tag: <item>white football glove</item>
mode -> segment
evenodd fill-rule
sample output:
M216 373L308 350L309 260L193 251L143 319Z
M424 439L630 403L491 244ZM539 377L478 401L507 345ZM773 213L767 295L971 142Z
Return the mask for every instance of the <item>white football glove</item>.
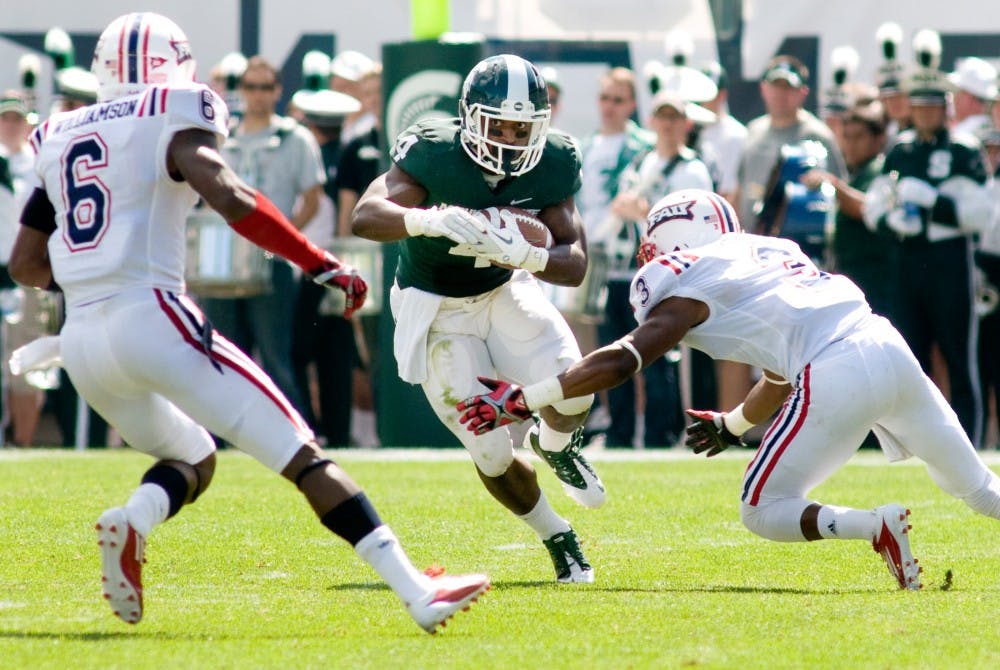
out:
M886 215L885 219L887 227L899 236L903 238L915 236L922 232L923 227L921 219L918 215L909 215L902 207L898 207L889 211Z
M927 182L918 178L912 177L904 177L899 180L897 191L897 196L900 202L905 203L912 203L924 208L931 209L934 205L938 196L938 190Z
M524 269L532 273L544 271L548 260L548 250L531 245L524 237L516 226L500 228L488 226L485 234L478 243L460 245L450 250L450 254L476 257L478 268L481 260L495 264Z
M407 232L410 236L445 237L459 244L475 244L483 239L487 227L485 223L463 208L450 206L442 208L434 207L429 209L411 208L404 215L404 221Z

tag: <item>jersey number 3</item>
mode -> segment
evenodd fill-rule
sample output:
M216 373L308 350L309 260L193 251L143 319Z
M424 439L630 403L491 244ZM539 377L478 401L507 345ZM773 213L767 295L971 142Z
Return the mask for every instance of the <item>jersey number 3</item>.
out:
M76 139L67 147L62 159L63 194L66 207L66 223L64 238L71 250L76 251L93 248L99 243L109 221L110 191L99 177L100 170L107 167L107 147L99 135L89 134Z

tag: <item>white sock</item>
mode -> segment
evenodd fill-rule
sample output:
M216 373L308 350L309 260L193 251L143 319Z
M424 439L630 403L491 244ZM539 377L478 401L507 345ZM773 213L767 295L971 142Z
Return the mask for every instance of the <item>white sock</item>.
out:
M385 524L373 530L355 545L355 550L362 559L367 562L404 602L408 604L414 602L427 592L429 578L417 570L406 555L393 531Z
M860 539L868 541L872 540L877 529L878 516L871 510L862 510L826 505L822 505L817 516L817 523L819 532L824 539Z
M557 514L548 502L545 496L542 492L533 510L524 515L517 516L537 533L540 539L545 540L558 533L566 532L570 530L568 522Z
M558 452L563 450L570 442L574 432L565 433L554 430L543 421L539 425L539 445L544 450Z
M168 494L160 485L145 483L139 486L125 505L126 516L131 526L146 539L154 527L167 519L170 504Z

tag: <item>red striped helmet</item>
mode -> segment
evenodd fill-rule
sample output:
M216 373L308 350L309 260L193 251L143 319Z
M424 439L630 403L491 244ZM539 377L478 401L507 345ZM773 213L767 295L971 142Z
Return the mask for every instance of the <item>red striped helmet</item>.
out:
M682 249L698 247L717 240L723 234L743 231L733 207L721 196L712 192L696 189L686 189L671 193L653 205L647 217L646 228L639 254L640 266L656 256Z
M187 37L173 21L161 15L150 12L135 12L118 17L103 31L96 46L91 68L98 81L98 100L105 101L140 92L150 85L182 85L193 81L196 68Z

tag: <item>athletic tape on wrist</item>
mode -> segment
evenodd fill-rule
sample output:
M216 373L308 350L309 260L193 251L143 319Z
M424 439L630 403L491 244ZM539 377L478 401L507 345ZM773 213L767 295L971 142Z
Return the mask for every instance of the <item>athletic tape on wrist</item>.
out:
M428 210L417 208L410 208L404 214L404 225L408 235L412 237L423 235L426 229L425 216L426 218Z
M743 413L743 403L724 415L723 422L726 428L734 435L738 437L742 435L755 425L747 420Z
M521 267L531 273L543 272L549 260L549 253L547 249L539 247L532 247Z
M547 406L565 399L564 393L559 378L554 376L523 388L522 391L526 406L531 410L535 410Z

